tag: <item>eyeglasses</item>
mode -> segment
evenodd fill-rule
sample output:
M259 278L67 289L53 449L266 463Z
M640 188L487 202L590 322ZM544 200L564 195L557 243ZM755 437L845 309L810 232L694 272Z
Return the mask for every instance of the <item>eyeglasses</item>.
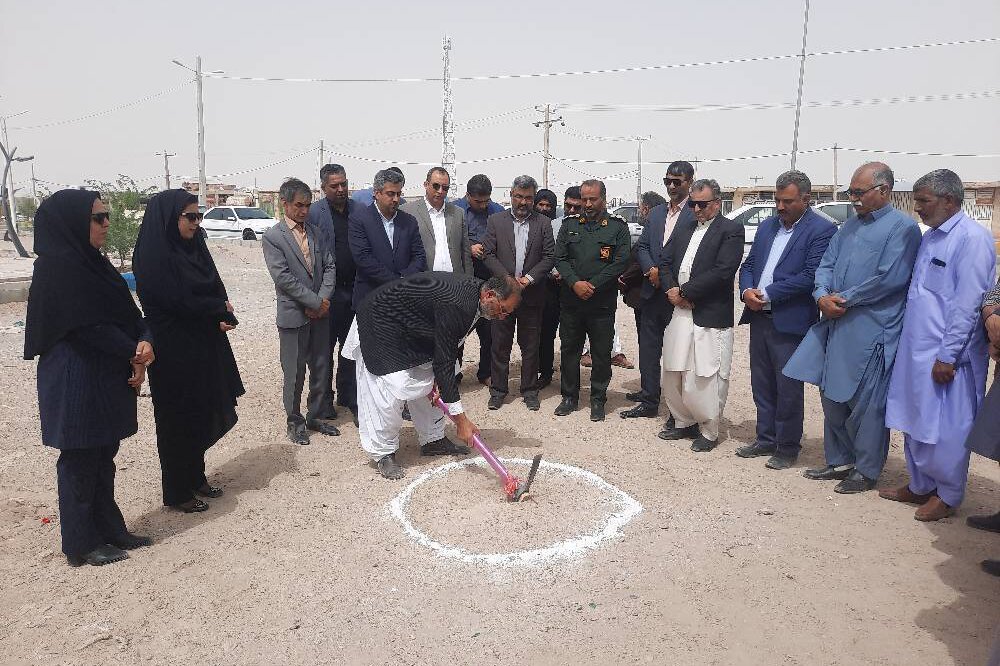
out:
M106 212L99 213L93 214L89 217L94 223L102 224L110 219L110 213Z
M450 190L450 184L446 185L439 183L432 183L431 186L435 191L442 191L446 193Z
M849 197L855 199L859 199L869 192L875 189L883 186L883 184L876 184L869 188L864 190L854 189L848 189L846 192Z
M689 208L696 209L706 208L709 204L720 199L714 198L706 201L698 201L691 199L689 199L687 204Z
M204 216L202 212L186 212L181 214L182 217L186 218L189 223L193 223L202 221Z
M677 187L681 186L684 182L684 180L679 178L672 178L666 177L662 180L665 186L672 186Z

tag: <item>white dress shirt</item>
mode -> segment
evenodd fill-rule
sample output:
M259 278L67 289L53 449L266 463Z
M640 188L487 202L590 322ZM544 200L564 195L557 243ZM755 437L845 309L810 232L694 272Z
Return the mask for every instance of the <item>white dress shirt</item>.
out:
M425 203L432 226L434 236L435 246L434 261L431 270L436 271L440 271L453 272L453 266L448 245L447 238L446 220L444 210L446 205L442 205L441 209L435 209L425 197Z

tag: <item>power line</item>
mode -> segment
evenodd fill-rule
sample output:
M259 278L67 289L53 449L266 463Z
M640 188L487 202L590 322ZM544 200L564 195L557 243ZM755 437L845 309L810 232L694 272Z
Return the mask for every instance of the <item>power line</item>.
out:
M911 151L880 150L872 149L848 148L837 146L837 150L844 150L853 152L872 153L879 153L895 155L912 156L954 157L961 158L995 158L1000 157L1000 153L990 154L956 153L925 152Z
M21 131L40 129L64 125L82 121L111 114L112 113L139 105L181 90L186 86L194 82L194 78L186 81L179 85L171 87L143 97L108 108L81 116L73 118L49 122L36 125L15 127L9 128Z
M792 53L695 62L583 70L530 73L498 74L450 77L452 81L468 82L505 80L640 72L785 60L803 57L801 53ZM205 72L204 77L219 79L256 82L310 83L439 83L443 81L442 77L373 78L268 77L233 75L221 72L213 73ZM835 50L806 53L806 57L871 53L929 48L993 43L1000 42L1000 37L984 38L904 45Z
M794 102L779 102L775 103L710 104L694 105L652 105L630 104L561 104L556 107L561 110L587 112L603 112L626 111L658 112L726 111L789 109L796 107ZM803 102L804 107L815 108L886 105L904 103L950 101L993 98L1000 96L1000 90L989 90L929 95L913 95L863 99L844 99L809 102Z

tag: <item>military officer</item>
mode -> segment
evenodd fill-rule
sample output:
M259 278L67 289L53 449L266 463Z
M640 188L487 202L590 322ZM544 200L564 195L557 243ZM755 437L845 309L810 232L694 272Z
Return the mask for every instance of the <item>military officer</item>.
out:
M554 412L558 416L566 416L578 408L580 384L580 358L585 338L589 335L592 360L591 383L591 421L604 421L607 388L611 378L611 357L617 299L617 279L626 266L630 247L630 236L627 224L622 218L609 215L606 208L606 186L601 180L586 180L580 185L583 213L566 217L559 233L556 245L556 269L562 277L560 298L561 378L562 401Z

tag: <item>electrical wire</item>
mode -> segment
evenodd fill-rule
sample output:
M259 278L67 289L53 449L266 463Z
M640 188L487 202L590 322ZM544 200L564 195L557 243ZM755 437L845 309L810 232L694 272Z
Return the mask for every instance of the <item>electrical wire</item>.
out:
M171 87L143 97L105 109L77 117L34 125L27 126L11 127L8 129L22 131L41 129L65 125L108 115L112 113L139 105L170 94L178 91L195 82L195 79L190 79L179 85Z
M710 66L776 61L801 58L801 53L793 53L695 62L583 70L530 73L500 74L450 77L452 82L491 81L536 78L641 72ZM439 83L444 81L442 77L375 78L320 78L298 77L261 77L234 75L223 73L203 73L206 78L256 82L323 83ZM985 38L914 44L812 52L806 53L807 57L885 52L940 47L995 43L1000 41L1000 37Z
M767 110L796 108L794 102L681 105L604 104L559 104L554 107L561 111L597 112L635 111L644 112L681 112ZM856 106L871 106L907 103L987 99L1000 96L1000 90L987 90L927 95L915 95L862 99L844 99L808 102L803 102L802 106L808 108L826 108Z

